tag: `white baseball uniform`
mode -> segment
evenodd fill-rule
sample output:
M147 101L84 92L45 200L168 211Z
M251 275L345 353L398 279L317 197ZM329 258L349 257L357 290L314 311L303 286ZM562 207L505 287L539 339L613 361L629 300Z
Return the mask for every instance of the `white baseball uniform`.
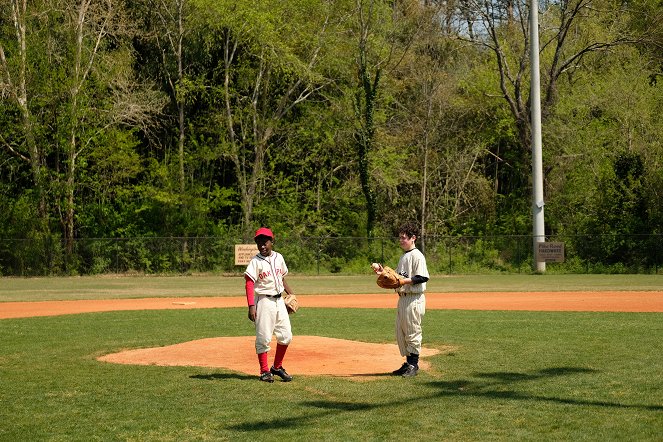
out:
M291 326L288 313L282 295L284 291L283 278L288 274L288 269L282 255L273 250L269 256L264 256L257 254L252 258L247 267L245 273L254 283L256 311L256 338L255 345L257 354L269 352L272 335L276 335L277 343L288 346L292 339Z
M425 313L425 298L426 282L418 284L407 284L395 290L399 296L396 323L396 337L401 355L406 357L410 354L420 354L422 341L422 319ZM417 275L429 278L425 257L418 249L415 248L404 253L400 259L396 269L397 273L407 278L411 278Z

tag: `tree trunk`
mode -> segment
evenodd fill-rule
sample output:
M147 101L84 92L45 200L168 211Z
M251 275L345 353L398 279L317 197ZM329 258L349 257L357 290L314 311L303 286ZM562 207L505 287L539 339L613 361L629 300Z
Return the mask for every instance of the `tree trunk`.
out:
M26 32L27 0L13 0L11 5L12 17L17 39L19 58L18 72L16 82L13 81L5 55L4 48L0 43L0 62L5 74L4 80L9 87L9 95L16 104L20 110L22 126L25 138L25 148L27 152L27 157L17 151L11 145L6 146L12 154L28 162L30 166L31 173L37 196L37 212L40 219L41 231L47 234L50 230L49 226L45 187L46 183L43 176L43 155L36 142L31 112L29 107L27 85L27 47Z
M77 145L75 131L75 126L72 126L71 132L70 143L68 153L65 192L65 205L64 228L65 247L66 255L69 259L73 255L74 247L74 242L75 192L75 177L76 155ZM75 108L75 104L72 106Z
M422 252L425 253L425 237L426 227L427 205L427 193L428 171L429 136L430 138L429 129L432 117L433 97L433 90L432 86L429 91L428 84L425 85L427 106L427 110L424 130L423 151L423 160L421 192L421 208L420 231L420 239L419 246Z
M376 198L370 182L369 159L369 154L372 150L375 133L374 116L377 93L381 72L379 68L376 69L375 76L372 80L368 71L367 52L369 22L362 22L361 36L359 42L358 72L359 80L358 90L355 96L355 111L359 120L359 127L355 136L355 140L358 156L359 173L362 190L366 203L366 234L371 239L375 226L377 207Z

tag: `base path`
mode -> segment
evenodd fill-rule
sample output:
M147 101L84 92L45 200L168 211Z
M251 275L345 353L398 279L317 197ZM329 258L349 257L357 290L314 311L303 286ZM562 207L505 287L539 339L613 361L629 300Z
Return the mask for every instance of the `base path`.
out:
M596 292L575 291L571 292L501 292L479 293L426 293L427 309L490 310L562 311L626 312L663 312L663 291L602 291ZM0 319L16 318L125 310L151 310L246 307L246 297L198 297L194 298L158 298L22 302L0 302ZM379 294L333 295L297 295L301 308L396 308L397 298L393 293Z

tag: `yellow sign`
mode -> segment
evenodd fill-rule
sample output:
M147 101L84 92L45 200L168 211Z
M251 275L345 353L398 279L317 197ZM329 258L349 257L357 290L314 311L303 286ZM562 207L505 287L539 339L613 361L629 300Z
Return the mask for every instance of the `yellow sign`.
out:
M564 262L564 243L560 242L539 242L537 250L537 262Z
M235 244L235 265L247 265L250 261L258 252L256 244Z

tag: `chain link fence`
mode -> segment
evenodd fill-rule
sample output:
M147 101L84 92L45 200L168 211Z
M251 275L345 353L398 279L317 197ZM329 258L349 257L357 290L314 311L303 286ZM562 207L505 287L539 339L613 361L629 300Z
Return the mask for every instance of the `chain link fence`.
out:
M245 266L235 266L234 246L241 243L240 238L224 237L142 237L138 238L92 238L75 240L72 249L68 252L63 241L48 239L0 239L0 276L23 276L76 275L142 273L147 274L242 273ZM496 236L428 236L418 239L417 245L425 253L430 273L444 274L531 273L533 268L533 237L526 235L502 235ZM547 236L546 242L563 242L565 249L564 262L547 264L547 273L633 273L662 274L663 254L661 250L663 235L595 235ZM283 238L276 240L275 249L284 255L291 272L306 274L361 274L366 272L370 263L376 261L395 267L402 252L396 238L332 237Z

